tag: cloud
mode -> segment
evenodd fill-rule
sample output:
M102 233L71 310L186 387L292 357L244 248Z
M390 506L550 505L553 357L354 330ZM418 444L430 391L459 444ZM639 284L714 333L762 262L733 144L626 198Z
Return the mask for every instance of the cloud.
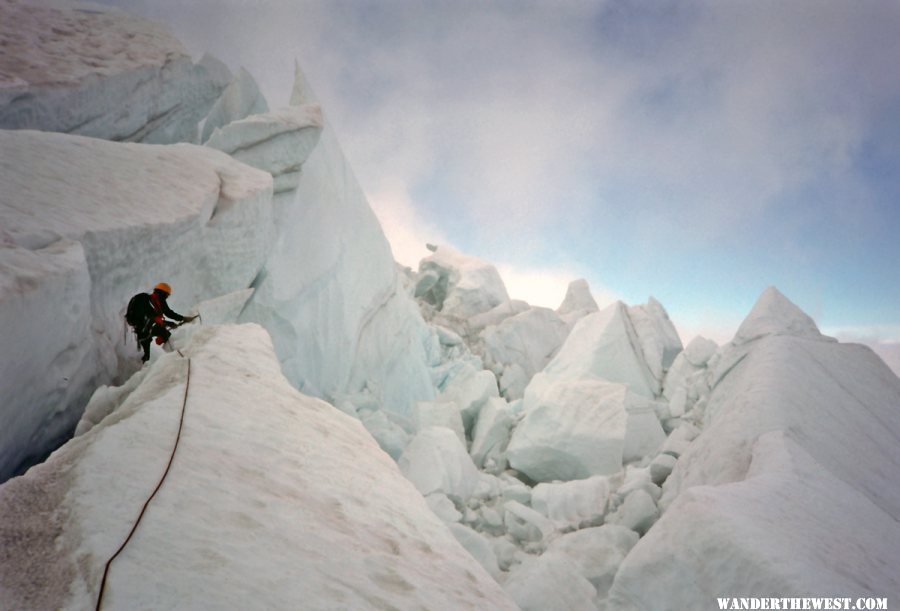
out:
M714 3L710 2L607 3L587 2L286 2L210 1L124 0L116 2L168 20L195 52L210 48L233 64L246 63L277 107L290 88L290 61L298 54L328 112L366 191L383 191L382 179L403 181L420 214L442 221L462 215L481 241L515 245L517 235L530 242L550 225L562 230L590 223L603 235L651 243L673 230L693 230L692 241L723 239L757 221L771 207L791 207L804 217L823 213L848 216L844 200L823 201L812 209L789 195L817 181L828 182L831 192L861 200L868 196L853 163L871 133L872 118L900 97L894 66L900 55L900 8L893 3L797 2ZM612 222L625 211L642 216L633 235L621 236L621 223Z
M810 279L828 269L827 258L856 256L865 235L880 224L883 213L857 163L872 133L872 118L900 96L900 81L890 81L890 64L900 57L898 42L885 34L900 22L894 9L871 4L855 10L840 2L742 5L710 3L581 5L544 10L537 4L512 11L503 3L388 3L370 11L346 12L346 5L320 6L321 22L342 25L304 34L307 71L323 99L354 169L377 209L383 192L408 202L406 223L440 229L441 240L470 253L524 269L584 267L622 294L651 294L661 282L680 282L696 311L738 289L695 285L690 269L736 268L725 277L758 277L760 285L775 283L801 296L794 286L823 285ZM719 340L732 332L729 323L700 322L691 328L710 328Z
M866 311L875 300L888 300L900 290L896 283L862 282L859 276L891 274L890 265L863 253L882 243L886 262L897 252L895 203L900 171L895 154L900 95L896 66L900 58L900 4L887 2L852 3L839 0L780 2L519 2L303 1L121 0L114 2L167 21L193 52L212 51L233 66L247 65L275 107L288 98L294 56L299 58L400 260L414 266L419 242L438 241L534 275L524 286L546 285L541 295L556 295L567 269L583 269L624 295L645 294L666 283L690 329L710 328L721 337L744 312L701 316L704 302L736 308L748 285L777 284L802 300L826 284L839 287L823 297L823 311Z
M405 188L401 185L393 185L388 184L382 185L381 189L369 195L369 201L391 246L395 260L402 265L417 269L419 261L430 254L426 247L426 243L450 243L439 228L419 218Z

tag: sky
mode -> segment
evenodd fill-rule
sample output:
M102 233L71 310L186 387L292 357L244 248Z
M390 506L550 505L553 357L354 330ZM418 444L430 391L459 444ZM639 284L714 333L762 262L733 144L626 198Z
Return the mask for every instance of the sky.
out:
M257 79L272 108L288 102L295 58L299 61L401 263L415 268L428 242L446 244L496 263L513 297L556 308L570 279L586 277L600 305L618 299L639 304L652 295L664 304L685 342L698 333L727 342L764 288L773 284L817 321L824 333L869 344L900 372L900 35L900 2L827 0L637 1L327 0L105 0L166 23L196 58L208 50L235 70L242 65Z

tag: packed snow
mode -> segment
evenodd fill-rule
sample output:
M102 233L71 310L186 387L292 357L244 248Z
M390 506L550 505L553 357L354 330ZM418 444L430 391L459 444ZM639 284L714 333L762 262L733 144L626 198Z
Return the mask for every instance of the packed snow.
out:
M900 592L900 580L895 569L900 561L900 495L895 479L900 467L900 381L867 347L837 343L819 333L813 321L773 287L762 294L735 337L713 360L717 362L706 377L708 398L694 406L702 431L692 442L686 428L673 472L665 482L662 505L668 509L624 561L610 595L615 608L697 609L717 596L890 596ZM690 576L691 588L673 587Z
M184 48L162 25L115 10L101 10L97 7L48 1L1 0L0 5L0 114L0 129L35 129L76 134L111 140L162 144L196 140L197 124L217 99L225 85L207 70L207 63L194 64Z
M125 551L112 563L103 604L109 608L380 608L516 608L481 565L462 548L388 456L381 451L359 423L324 402L300 394L283 378L268 335L257 325L202 327L183 348L185 359L173 352L154 360L140 383L119 400L115 411L94 428L63 447L46 462L0 488L0 546L7 561L0 563L0 597L5 608L94 608L104 564L123 541L164 468L174 442L190 366L184 429L173 467Z

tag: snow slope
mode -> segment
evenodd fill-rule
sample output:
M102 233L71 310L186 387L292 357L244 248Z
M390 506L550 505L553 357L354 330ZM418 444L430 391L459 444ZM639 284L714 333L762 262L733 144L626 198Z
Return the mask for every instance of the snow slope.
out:
M219 151L187 144L162 146L116 143L82 137L21 130L0 132L0 263L0 323L8 332L0 358L0 418L9 425L0 428L0 480L6 479L23 460L43 452L71 430L93 388L129 371L138 355L132 333L124 334L123 313L130 296L166 279L175 289L170 305L183 313L192 303L247 287L261 268L269 250L273 228L271 175L239 163Z
M145 515L133 539L111 566L104 602L106 608L354 608L515 609L510 599L429 510L427 503L357 421L321 401L299 394L282 375L267 333L256 325L200 328L184 351L191 361L184 429L171 472ZM175 438L186 382L188 361L174 353L155 360L138 385L124 397L112 415L53 454L49 461L0 487L0 598L6 608L93 608L105 562L124 539L163 470Z
M0 129L35 129L76 134L112 140L163 143L196 140L197 122L205 115L226 85L202 64L194 64L182 45L161 25L120 11L40 1L0 0L0 117Z
M887 596L892 599L900 595L900 525L900 381L870 349L859 345L837 343L819 333L811 319L774 289L765 291L731 343L721 351L709 376L711 392L704 414L705 428L682 455L665 485L662 505L668 509L622 564L610 595L613 608L685 609L707 607L714 596Z

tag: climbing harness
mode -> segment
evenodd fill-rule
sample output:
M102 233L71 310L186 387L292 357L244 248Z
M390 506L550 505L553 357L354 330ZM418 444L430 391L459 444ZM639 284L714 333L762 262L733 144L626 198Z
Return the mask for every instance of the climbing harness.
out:
M191 377L191 359L187 357L187 374L179 424L174 444L166 468L155 488L145 502L131 530L116 552L106 561L95 610L99 611L101 608L109 571L112 563L124 549L130 541L142 519L150 503L160 489L170 470L180 441L184 423L186 407ZM184 356L179 350L179 355Z

